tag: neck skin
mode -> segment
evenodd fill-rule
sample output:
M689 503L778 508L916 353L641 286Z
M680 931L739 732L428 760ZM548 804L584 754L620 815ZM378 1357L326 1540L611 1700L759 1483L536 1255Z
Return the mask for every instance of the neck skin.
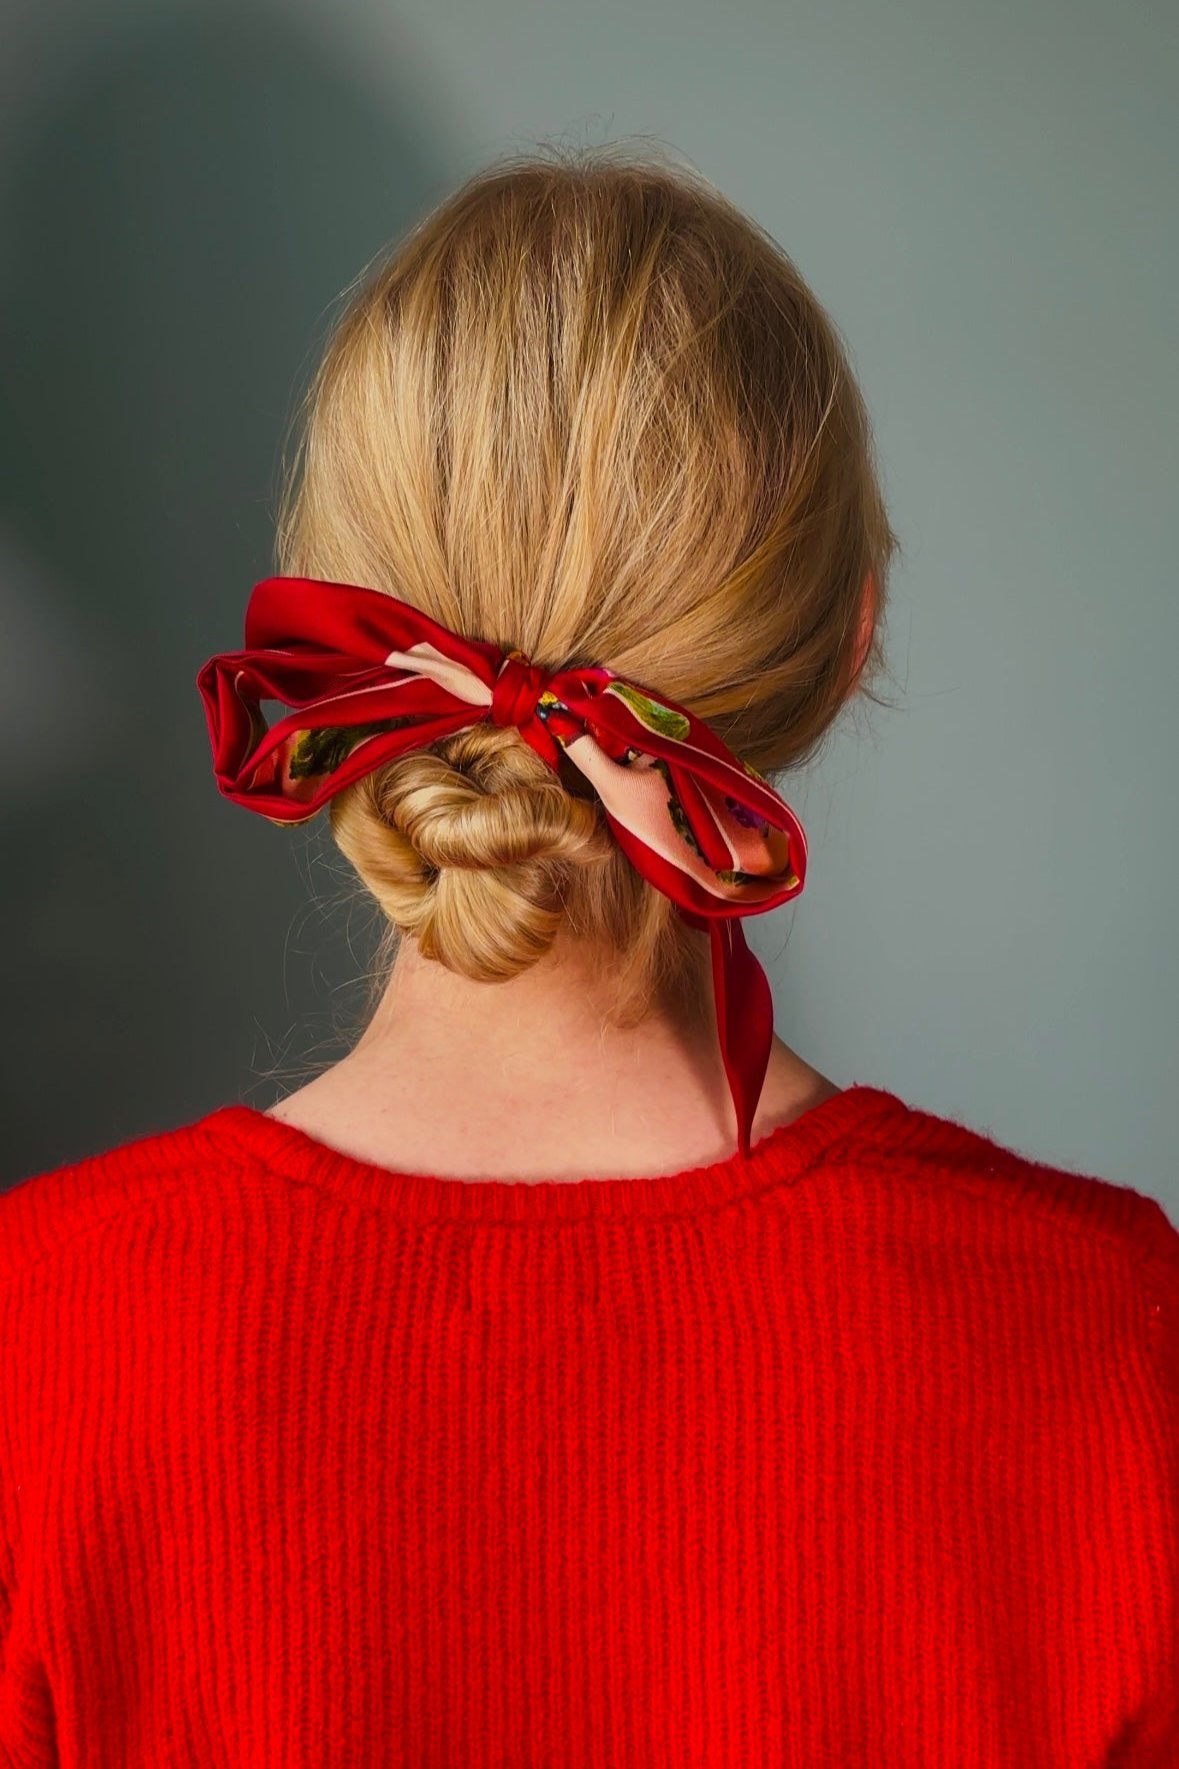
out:
M509 983L477 984L421 957L412 938L404 937L378 1009L351 1053L270 1109L270 1113L345 1154L395 1170L467 1179L561 1180L674 1172L724 1159L736 1152L736 1128L713 1019L687 1027L671 1011L655 1010L638 1025L621 1028L603 1024L602 960L571 939L559 939L543 960ZM840 1090L775 1037L752 1137L753 1143ZM708 971L708 941L701 936L700 964Z

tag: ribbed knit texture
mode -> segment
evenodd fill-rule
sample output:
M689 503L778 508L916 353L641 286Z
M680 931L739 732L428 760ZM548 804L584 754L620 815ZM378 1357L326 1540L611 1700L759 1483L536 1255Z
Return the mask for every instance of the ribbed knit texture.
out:
M1179 1236L1159 1204L1128 1188L1038 1164L878 1088L854 1085L734 1158L674 1175L534 1183L396 1173L354 1159L244 1104L18 1183L0 1202L0 1764L149 1769L403 1765L416 1769L1090 1769L1179 1766Z

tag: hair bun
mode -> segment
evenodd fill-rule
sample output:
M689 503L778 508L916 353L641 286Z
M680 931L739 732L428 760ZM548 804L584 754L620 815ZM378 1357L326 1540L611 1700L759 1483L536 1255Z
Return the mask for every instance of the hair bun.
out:
M597 801L575 795L512 728L483 721L425 750L413 752L363 778L331 801L331 822L337 843L392 923L416 937L421 953L477 980L504 980L524 970L549 948L564 919L568 881L574 869L608 861L614 847Z

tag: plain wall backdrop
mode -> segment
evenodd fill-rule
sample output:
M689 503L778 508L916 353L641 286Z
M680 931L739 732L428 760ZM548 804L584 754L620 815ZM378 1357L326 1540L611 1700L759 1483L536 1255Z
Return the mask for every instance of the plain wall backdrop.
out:
M195 674L210 653L238 647L248 589L268 571L281 441L341 293L374 255L477 165L541 141L653 140L694 163L783 244L841 328L872 411L892 520L902 539L887 634L896 709L853 712L809 771L777 779L809 831L811 871L797 904L744 926L772 975L780 1035L837 1082L871 1081L1045 1160L1154 1194L1179 1219L1177 1160L1179 627L1173 535L1177 450L1175 24L1170 6L1058 0L831 4L484 0L290 0L280 6L22 1L7 9L0 86L0 374L4 378L0 602L3 636L4 1182L242 1099L261 1106L347 1047L373 928L319 822L283 832L216 794Z

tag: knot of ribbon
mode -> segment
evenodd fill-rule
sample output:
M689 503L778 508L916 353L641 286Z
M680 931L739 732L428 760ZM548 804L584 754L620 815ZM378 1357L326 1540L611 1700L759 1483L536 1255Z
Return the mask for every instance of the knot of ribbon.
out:
M246 608L244 648L211 657L198 673L219 792L277 824L303 823L358 778L397 757L487 720L513 726L555 771L565 754L592 784L614 838L638 872L673 901L686 923L709 934L719 1044L736 1116L739 1150L747 1156L774 1033L770 986L740 927L741 918L771 910L802 892L808 848L800 820L762 774L732 753L706 723L685 707L598 664L547 672L521 652L458 634L401 600L372 588L280 575L256 583ZM269 726L260 704L275 700L293 710Z
M523 652L514 649L506 655L494 685L490 707L490 719L497 725L524 728L533 716L540 696L547 684L547 672L530 661Z

